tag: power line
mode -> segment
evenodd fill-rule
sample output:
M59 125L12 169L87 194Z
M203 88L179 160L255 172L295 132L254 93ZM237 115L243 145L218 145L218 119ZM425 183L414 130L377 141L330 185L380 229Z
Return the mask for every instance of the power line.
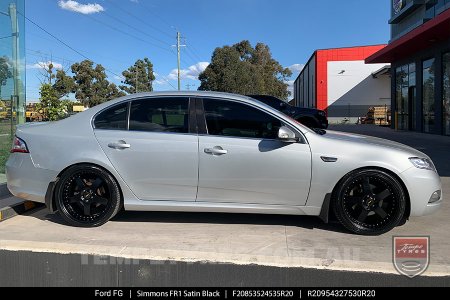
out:
M111 4L120 10L127 14L131 16L142 23L156 31L157 31L164 35L170 37L168 38L172 38L172 35L152 25L148 24L148 23L137 16L126 10L121 7L115 3L111 1L109 1ZM140 4L141 6L145 6L141 3ZM154 14L153 11L152 14ZM164 22L166 21L164 20L163 20ZM169 26L171 26L170 24Z
M89 60L89 58L63 41L54 35L52 34L42 27L27 17L19 11L17 12L21 15L28 21L52 37L56 40L84 58Z
M50 53L45 52L40 50L35 50L27 48L26 47L27 55L31 55L35 57L38 57L43 59L47 59L47 57L51 57L52 61L53 59L53 63L55 62L54 59L61 60L61 61L63 64L67 62L72 64L77 63L76 61L59 56L56 56ZM107 71L111 73L112 72L119 73L121 72L111 71L108 69ZM124 76L113 74L121 78Z
M154 37L150 35L146 32L119 19L105 12L104 13L105 15L118 22L144 35L167 46L171 46L168 43L158 38Z
M75 61L64 58L59 56L55 56L49 53L43 52L39 50L35 50L27 48L26 47L26 51L28 51L28 55L31 55L36 57L45 58L42 56L51 56L51 57L56 59L61 60L64 62L73 63L75 63Z
M83 16L88 18L111 29L127 36L131 37L144 43L150 44L151 45L162 50L170 52L170 50L166 48L160 46L145 40L128 32L122 30L114 26L99 20L88 15L83 14Z
M188 52L190 52L195 58L193 59L198 61L199 62L203 60L199 57L199 54L198 56L195 50L194 52L194 47L186 42L187 39L185 37L185 44L187 44L187 47L186 48Z
M161 80L162 79L167 83L175 90L176 90L175 86L173 86L169 80L164 76L161 75L160 78L161 76Z
M69 45L48 31L44 28L39 25L38 24L27 17L19 11L18 12L17 10L18 14L22 15L25 19L40 29L59 42L65 46L81 56L82 57L90 61L93 61L79 51ZM123 77L112 71L105 68L105 72L106 71L116 76L121 77Z
M185 53L191 60L194 64L194 65L200 61L198 60L197 60L194 58L193 57L187 50ZM186 46L186 51L188 48L188 46Z

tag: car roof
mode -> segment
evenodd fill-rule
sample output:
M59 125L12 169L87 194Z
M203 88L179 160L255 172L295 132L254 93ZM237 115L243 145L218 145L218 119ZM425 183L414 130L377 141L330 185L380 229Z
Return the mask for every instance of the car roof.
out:
M234 99L252 100L248 96L230 93L223 92L203 91L158 91L156 92L148 92L135 94L131 94L117 99L121 99L121 100L137 98L143 97L166 96L179 96L202 97L224 97Z

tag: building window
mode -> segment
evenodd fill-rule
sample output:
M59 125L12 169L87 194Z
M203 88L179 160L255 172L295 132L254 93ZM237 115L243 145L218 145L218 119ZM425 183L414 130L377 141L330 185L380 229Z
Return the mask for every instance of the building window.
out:
M450 135L450 52L443 55L443 118L444 130L443 130L445 135Z
M422 80L423 86L423 131L429 133L435 131L435 73L435 58L424 61L422 62L423 70L423 76Z
M410 64L401 66L396 69L396 101L397 123L398 129L405 130L415 130L415 111L416 89L416 75L415 63Z

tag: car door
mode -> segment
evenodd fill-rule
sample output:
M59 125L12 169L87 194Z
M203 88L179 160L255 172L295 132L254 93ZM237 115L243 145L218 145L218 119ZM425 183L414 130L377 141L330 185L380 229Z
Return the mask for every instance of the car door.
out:
M139 99L117 105L102 112L94 118L95 135L101 147L114 167L126 183L139 199L148 200L195 201L198 181L198 137L189 124L189 98L183 97L157 97L145 99Z
M232 203L283 205L295 206L305 205L308 195L311 177L311 154L309 146L305 141L294 143L288 143L277 140L278 130L284 123L281 119L261 109L248 104L224 99L203 98L199 103L203 102L203 113L198 118L200 122L199 127L203 134L199 134L199 185L197 197L197 201Z

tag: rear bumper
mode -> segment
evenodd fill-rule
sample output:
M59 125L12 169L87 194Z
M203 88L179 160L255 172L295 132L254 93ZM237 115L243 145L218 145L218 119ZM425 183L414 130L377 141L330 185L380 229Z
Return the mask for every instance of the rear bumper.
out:
M436 172L428 170L424 170L412 167L400 174L407 188L409 193L411 208L410 216L419 216L428 215L434 213L440 209L443 201L442 188L440 177ZM434 202L430 203L430 198L435 191L440 191L441 195L440 199Z
M45 203L45 198L47 191L50 182L54 181L57 175L57 172L36 167L33 163L30 154L22 153L12 153L9 158L6 164L6 168L7 186L9 190L14 196L28 200L43 203Z

